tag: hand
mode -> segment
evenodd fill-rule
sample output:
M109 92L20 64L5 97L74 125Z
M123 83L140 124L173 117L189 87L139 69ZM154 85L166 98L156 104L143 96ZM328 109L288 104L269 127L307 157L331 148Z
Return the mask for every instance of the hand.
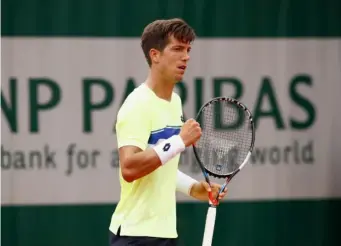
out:
M198 141L201 136L202 132L199 123L197 122L193 119L188 119L184 124L179 134L183 141L186 147L187 147L196 143L196 141Z
M211 188L208 183L204 181L200 181L202 182L195 183L192 188L190 192L190 195L195 198L199 200L206 201L208 201L208 192L212 191L213 198L215 199L221 187L221 185L215 183L211 183L211 187L212 186ZM228 191L226 186L224 190L220 195L219 194L218 201L222 199L226 196Z

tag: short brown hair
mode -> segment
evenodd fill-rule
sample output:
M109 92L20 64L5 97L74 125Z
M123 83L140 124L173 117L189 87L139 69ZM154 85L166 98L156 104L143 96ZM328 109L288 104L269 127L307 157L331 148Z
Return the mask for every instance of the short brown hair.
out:
M156 20L149 24L145 27L141 39L141 46L148 63L151 67L151 59L149 55L150 49L154 48L162 52L169 41L169 37L173 35L178 40L186 43L190 43L194 40L196 35L192 27L191 27L183 20L179 18L172 18L174 19L162 20Z

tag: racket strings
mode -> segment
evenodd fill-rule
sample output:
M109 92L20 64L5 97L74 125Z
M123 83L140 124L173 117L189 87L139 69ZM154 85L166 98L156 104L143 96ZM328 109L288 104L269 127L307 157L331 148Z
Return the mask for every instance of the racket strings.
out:
M224 176L237 170L244 161L249 151L252 141L252 133L251 124L245 110L232 103L226 102L217 102L209 105L202 111L201 118L202 135L200 139L196 144L197 151L204 166L210 171L215 174Z

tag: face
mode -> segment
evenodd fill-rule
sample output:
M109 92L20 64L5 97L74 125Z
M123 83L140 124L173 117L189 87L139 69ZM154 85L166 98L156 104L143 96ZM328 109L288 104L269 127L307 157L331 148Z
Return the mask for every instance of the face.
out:
M151 57L153 61L153 69L157 69L160 74L166 79L175 83L181 81L184 75L189 59L190 59L189 54L192 46L188 43L184 43L178 40L172 36L169 38L169 42L165 48L162 52L155 50L151 50Z

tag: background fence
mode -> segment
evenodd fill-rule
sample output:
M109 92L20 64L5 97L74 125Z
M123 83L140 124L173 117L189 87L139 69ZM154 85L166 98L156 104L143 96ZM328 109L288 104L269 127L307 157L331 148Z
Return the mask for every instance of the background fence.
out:
M77 0L3 0L2 5L1 144L1 241L3 246L68 246L107 245L109 220L119 198L118 163L115 134L113 127L117 111L125 97L144 80L147 74L147 65L142 52L139 38L145 25L158 18L181 17L195 28L198 38L193 45L190 64L183 81L175 88L183 99L185 115L194 116L201 105L211 97L223 95L238 98L252 109L257 127L255 149L250 165L231 183L229 197L219 208L214 240L214 245L300 245L339 245L340 241L336 229L340 224L341 186L341 153L339 94L341 90L341 2L336 0L286 1L262 0L161 1ZM179 194L178 199L178 231L182 245L201 245L207 205ZM198 179L202 178L189 150L181 158L180 169Z

